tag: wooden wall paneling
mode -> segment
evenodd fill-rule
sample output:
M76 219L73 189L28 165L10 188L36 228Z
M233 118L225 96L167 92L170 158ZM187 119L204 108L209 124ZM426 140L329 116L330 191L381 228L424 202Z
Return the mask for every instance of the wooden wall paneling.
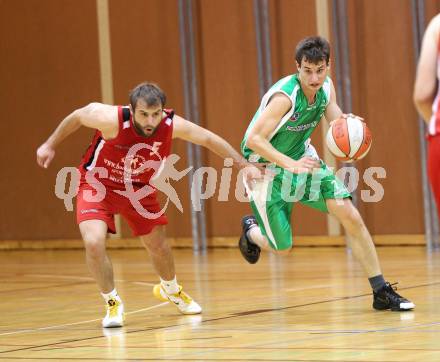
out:
M54 186L57 172L63 167L77 165L91 138L92 131L82 130L61 144L50 170L42 170L35 164L35 150L65 116L74 109L101 98L96 3L86 0L44 0L0 1L0 51L3 56L0 68L0 105L9 112L2 124L2 159L5 169L0 184L3 191L0 231L0 239L34 239L75 238L79 236L73 212L65 212L63 201L54 196ZM423 232L423 217L416 115L411 98L415 68L412 50L411 10L409 2L372 0L368 2L348 2L353 96L353 110L366 118L374 137L372 150L365 160L357 163L361 171L370 166L384 166L388 177L380 181L385 189L385 198L379 203L360 203L360 209L372 234L418 234ZM237 149L248 125L259 103L253 7L252 0L215 2L198 0L194 3L202 124L225 138ZM128 3L121 0L109 0L110 28L115 103L128 103L128 91L141 81L150 80L158 82L168 95L168 105L183 115L183 107L177 1L171 0L134 0ZM295 44L305 36L316 34L315 1L276 0L269 1L273 74L274 81L296 71L293 56ZM217 201L218 191L208 203L208 231L211 236L234 236L238 234L241 215L250 211L249 205L235 200L234 192L236 176L234 172L228 203ZM168 209L170 237L191 237L188 178L174 184L184 206L183 215L173 205ZM293 222L295 235L325 235L327 231L325 215L299 205L294 210ZM178 165L179 170L187 167L185 142L175 142L174 151L182 157ZM219 182L223 161L206 150L204 163L217 167ZM427 21L439 10L438 1L426 0ZM313 142L322 155L323 146L319 129L314 133ZM125 226L123 236L131 236ZM362 182L361 189L369 189Z
M359 207L371 232L375 234L388 234L395 233L410 234L423 232L423 210L416 114L412 102L412 90L415 70L412 45L411 10L409 2L404 7L400 0L392 0L384 2L374 0L369 2L349 2L349 20L352 75L353 111L365 117L373 135L373 144L370 152L365 159L357 163L361 176L366 167L383 167L386 171L386 179L378 180L384 186L384 199L376 203L360 203ZM369 189L362 181L359 188L367 190Z
M432 18L440 12L440 2L437 0L425 0L424 4L425 6L425 16L426 26Z
M201 98L202 124L207 128L225 138L237 151L246 129L258 105L258 84L257 63L253 11L253 2L249 0L243 1L226 0L221 2L198 1L199 17L198 48L200 52L200 61L199 66L202 73L201 80L199 84L202 92ZM239 234L241 217L251 211L248 202L238 202L235 197L236 171L232 175L229 193L229 201L218 201L220 178L224 163L222 159L208 151L205 151L205 164L216 168L218 181L215 194L207 203L207 216L208 224L207 231L209 236L235 236Z
M90 141L91 131L82 130L65 141L57 150L56 157L48 170L40 169L36 163L36 149L49 135L64 117L76 108L100 98L99 67L95 2L86 0L65 1L49 0L43 1L28 0L24 1L4 1L0 3L0 52L2 56L0 67L0 104L5 113L1 125L1 159L4 166L0 186L3 191L0 215L0 239L26 239L77 238L78 234L74 212L67 212L62 201L55 196L54 188L57 172L64 166L78 166L82 154Z

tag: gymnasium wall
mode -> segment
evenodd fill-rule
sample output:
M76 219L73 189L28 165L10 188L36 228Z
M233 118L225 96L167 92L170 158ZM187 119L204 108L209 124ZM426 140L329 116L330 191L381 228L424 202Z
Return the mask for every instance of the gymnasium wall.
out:
M96 2L91 0L0 0L0 103L3 114L1 125L1 157L3 169L0 185L2 192L0 215L0 240L79 238L74 212L67 212L62 201L55 196L54 189L57 172L64 166L76 166L89 142L93 131L83 129L69 138L58 148L55 160L48 171L40 168L35 163L35 151L64 117L76 108L101 99L97 14ZM357 164L361 175L366 167L379 166L386 168L387 178L380 180L385 192L383 200L378 203L360 203L359 208L373 234L423 234L423 198L420 177L420 159L416 115L411 98L415 67L413 51L410 0L365 1L348 1L353 111L365 117L374 136L373 146L368 156ZM258 76L252 0L193 1L201 119L202 125L219 134L237 148L259 102ZM168 94L168 106L183 116L184 104L180 57L178 12L176 0L109 0L109 14L112 72L115 103L126 104L129 89L144 80L156 81ZM269 0L273 77L274 81L294 71L293 52L299 39L317 32L315 2L308 0ZM234 236L239 234L241 216L250 211L248 204L236 201L234 194L236 175L234 171L228 202L218 201L218 191L207 203L208 236ZM173 183L185 209L182 215L173 205L168 208L169 220L168 235L172 237L189 237L191 232L188 178ZM326 215L298 205L294 210L293 223L296 235L327 235ZM185 142L175 141L174 151L182 158L176 166L181 170L187 166ZM220 179L223 160L204 150L204 164L216 167ZM426 2L427 20L440 10L436 1L430 0ZM321 131L317 130L312 140L320 153L323 149ZM122 235L131 236L128 228L124 225ZM369 190L368 186L361 182L361 189Z
M420 159L417 118L412 101L412 87L414 78L415 62L413 51L412 23L410 6L402 7L402 2L398 0L384 1L373 0L369 2L349 2L349 23L352 73L353 108L355 113L362 114L368 122L374 136L374 145L366 159L358 164L361 175L367 166L382 166L386 171L386 178L381 180L385 193L382 202L369 204L361 203L360 207L372 233L388 234L398 230L403 233L423 232L423 198L421 182ZM356 14L363 14L362 19L357 19ZM396 13L399 16L389 16Z

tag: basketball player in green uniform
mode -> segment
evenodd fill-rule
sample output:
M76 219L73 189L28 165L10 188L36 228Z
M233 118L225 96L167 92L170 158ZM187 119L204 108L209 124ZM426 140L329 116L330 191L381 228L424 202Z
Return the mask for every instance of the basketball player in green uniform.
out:
M331 80L328 76L330 51L329 43L322 37L311 37L303 39L297 46L295 56L298 72L281 79L272 86L265 95L247 130L241 146L242 153L248 161L265 163L272 171L272 177L246 183L254 215L245 216L242 221L243 233L239 241L239 247L242 254L249 263L257 263L261 249L271 250L279 253L287 253L292 247L292 234L290 220L293 203L298 202L334 215L345 228L354 255L361 264L367 275L373 290L373 307L380 310L389 309L396 311L412 310L416 305L397 294L391 285L384 280L372 239L358 211L351 202L350 194L342 183L318 156L315 149L310 143L310 136L322 118L332 121L344 115L336 102L335 90Z

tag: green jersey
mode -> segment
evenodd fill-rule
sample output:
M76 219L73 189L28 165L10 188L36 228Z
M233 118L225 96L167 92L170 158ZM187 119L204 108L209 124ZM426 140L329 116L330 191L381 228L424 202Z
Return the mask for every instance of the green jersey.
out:
M245 158L251 162L268 162L259 155L246 146L247 138L256 121L267 105L272 96L277 93L282 93L289 97L292 106L288 113L281 119L277 127L270 136L269 140L273 147L282 153L296 160L300 159L304 153L309 142L310 135L319 123L329 102L331 87L331 82L328 76L323 85L316 94L314 104L309 104L307 98L303 92L297 74L293 74L283 78L273 85L263 97L260 106L254 116L247 130L244 138L241 144L241 151Z

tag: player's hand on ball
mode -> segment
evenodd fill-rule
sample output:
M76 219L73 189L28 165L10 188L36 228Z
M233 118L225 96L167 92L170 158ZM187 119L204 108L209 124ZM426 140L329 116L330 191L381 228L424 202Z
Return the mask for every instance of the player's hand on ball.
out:
M55 151L52 147L45 143L44 142L37 150L37 161L38 165L44 168L47 168L51 162L55 155Z
M364 118L361 117L352 113L347 113L349 114L342 114L342 116L341 117L346 119L350 118L354 118L358 119L363 122L364 122Z
M364 122L364 118L363 118L352 113L345 114L345 113L341 115L342 116L338 118L331 121L329 124L330 128L338 119L343 118L343 119L354 118L358 119L363 122Z

